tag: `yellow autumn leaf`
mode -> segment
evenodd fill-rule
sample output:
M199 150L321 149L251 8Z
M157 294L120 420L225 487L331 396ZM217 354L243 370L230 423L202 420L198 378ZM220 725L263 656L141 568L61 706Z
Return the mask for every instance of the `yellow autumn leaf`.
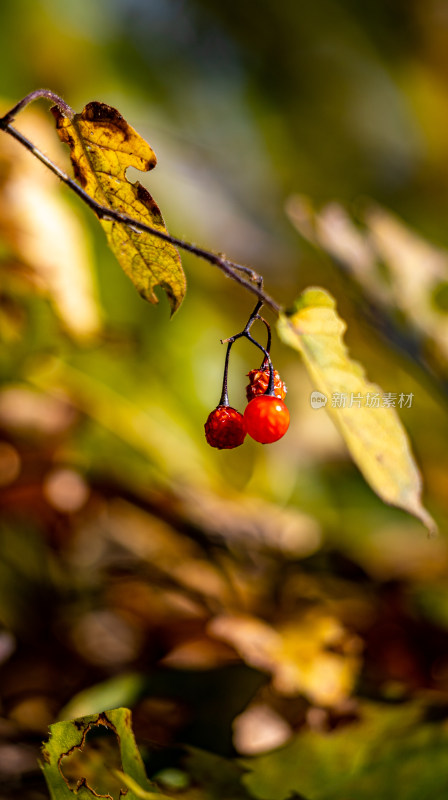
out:
M303 293L290 314L281 315L278 325L279 334L283 341L300 352L313 383L313 389L321 393L326 399L326 407L340 431L355 462L372 488L384 501L407 511L421 520L431 534L437 531L436 525L421 503L422 488L420 475L412 455L408 438L394 407L382 404L366 406L365 398L377 395L382 399L383 393L380 387L368 381L360 364L352 360L343 341L346 324L337 314L334 299L321 288L310 288ZM342 402L334 405L329 401L334 397L347 398L347 403ZM351 398L363 398L351 404Z
M132 217L161 231L166 232L161 212L150 194L139 182L131 183L126 176L126 171L130 166L146 172L156 165L156 157L151 147L124 119L116 109L99 102L89 102L81 113L69 119L56 106L52 109L60 139L69 145L75 176L84 190L101 205ZM140 231L122 223L111 220L101 220L109 244L121 266L143 298L152 303L158 302L153 289L159 285L166 291L173 312L179 307L185 293L186 283L178 252L173 245L148 233Z
M324 610L316 608L287 622L273 626L261 619L245 614L224 614L213 618L207 627L208 634L232 646L248 665L271 674L273 688L280 694L288 696L303 694L315 704L329 706L337 705L351 694L360 666L360 641L346 631L339 621Z

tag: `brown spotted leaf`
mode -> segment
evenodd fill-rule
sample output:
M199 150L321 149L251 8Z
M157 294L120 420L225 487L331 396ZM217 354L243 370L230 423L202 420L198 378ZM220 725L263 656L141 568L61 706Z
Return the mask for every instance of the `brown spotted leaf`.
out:
M156 157L151 147L125 120L116 109L99 102L90 102L81 113L69 119L56 106L52 109L60 139L69 145L75 176L84 190L101 205L132 217L161 231L167 232L160 210L148 191L139 182L131 183L126 176L126 171L130 166L146 172L156 165ZM156 304L154 288L159 285L166 291L173 312L177 310L185 293L186 283L178 252L173 245L148 233L137 230L123 223L110 220L101 220L110 246L123 269L144 299Z

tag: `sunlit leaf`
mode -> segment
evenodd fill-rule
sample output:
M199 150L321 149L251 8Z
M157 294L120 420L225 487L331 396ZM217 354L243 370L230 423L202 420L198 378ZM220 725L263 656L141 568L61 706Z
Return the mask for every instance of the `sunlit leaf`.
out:
M350 358L343 340L346 325L336 312L334 299L326 291L316 288L305 291L290 314L282 315L279 322L279 333L283 341L300 352L313 382L313 388L326 397L326 407L342 434L353 459L374 491L386 502L404 509L419 518L432 534L436 531L436 525L421 503L421 478L412 455L407 435L394 408L385 405L369 406L365 405L365 398L383 394L381 388L368 381L361 366ZM333 396L346 398L347 402L333 406L332 401ZM350 406L350 399L358 397L362 399Z
M13 141L3 136L0 142L0 170L3 177L0 183L0 237L10 250L11 274L18 275L21 268L27 268L34 290L48 294L65 328L78 337L88 337L98 333L101 326L100 316L93 276L92 256L85 231L73 207L69 205L61 194L55 178L23 150L16 147ZM54 133L49 122L34 112L30 112L24 122L24 131L32 139L42 143L46 153L53 157Z
M155 166L156 158L152 149L115 109L103 103L91 102L70 121L57 107L52 109L61 141L69 145L76 178L84 190L102 205L128 215L161 231L166 231L160 210L148 191L138 182L132 183L126 178L126 171L130 166L146 172ZM179 307L185 293L185 278L178 253L174 246L167 242L118 222L109 220L101 220L109 244L122 267L143 298L153 303L158 302L153 289L159 285L166 291L173 312Z
M52 800L73 800L74 791L79 800L91 800L94 791L101 787L101 795L106 796L104 789L113 797L126 793L127 800L138 800L143 797L152 797L157 791L147 778L141 757L137 747L132 729L131 712L123 707L113 710L72 720L58 722L50 726L50 739L42 748L42 767ZM102 727L115 735L119 751L116 756L107 758L104 751L86 760L81 758L71 770L67 770L66 763L75 754L82 757L87 735L92 731L100 732ZM117 769L116 758L121 759L122 769ZM78 775L74 774L74 768L81 770Z
M274 627L261 619L247 615L236 615L228 614L215 617L209 624L208 629L210 634L232 645L240 654L246 663L271 674L274 690L288 696L303 694L316 704L330 706L338 704L351 693L359 668L359 641L345 631L341 623L323 610L316 610Z

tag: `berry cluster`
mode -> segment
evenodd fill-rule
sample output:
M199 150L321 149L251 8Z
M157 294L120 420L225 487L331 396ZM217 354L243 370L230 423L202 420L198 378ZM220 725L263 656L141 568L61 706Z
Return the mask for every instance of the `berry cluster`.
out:
M219 404L210 414L205 424L205 434L208 444L219 449L231 449L241 445L248 433L255 441L265 444L274 442L283 437L289 426L289 412L284 402L287 389L277 372L273 368L270 356L271 337L269 324L258 313L262 304L258 302L243 331L223 341L228 342L224 371L222 394ZM246 389L248 404L243 414L229 405L227 383L229 359L231 347L236 340L244 337L264 352L264 359L260 368L251 370L248 374L249 383ZM268 340L266 350L250 334L250 328L256 319L261 320L266 326L268 333Z

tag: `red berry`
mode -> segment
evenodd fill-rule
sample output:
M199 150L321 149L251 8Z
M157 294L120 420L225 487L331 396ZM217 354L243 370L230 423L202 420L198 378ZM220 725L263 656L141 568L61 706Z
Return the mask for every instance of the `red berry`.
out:
M251 370L248 374L250 382L246 389L247 400L251 401L254 397L265 393L268 387L270 372L268 366L264 366L260 369ZM274 395L283 401L287 392L286 384L282 381L278 372L274 369Z
M254 440L263 444L272 443L283 437L289 426L290 416L288 410L282 399L269 395L259 395L248 403L244 413L244 419L247 431Z
M235 409L229 406L220 405L211 412L205 424L205 434L208 444L219 449L231 449L241 445L246 435L246 429L243 415Z

